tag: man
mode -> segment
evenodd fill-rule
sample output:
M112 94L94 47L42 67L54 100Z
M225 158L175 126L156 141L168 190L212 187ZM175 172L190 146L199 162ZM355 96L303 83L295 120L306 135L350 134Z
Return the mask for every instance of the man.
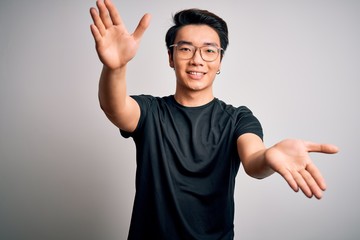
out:
M104 65L100 79L99 90L100 105L107 116L120 130L123 137L132 137L136 145L137 154L136 192L129 234L129 239L233 239L234 198L233 200L235 178L241 161L247 174L256 178L265 178L276 172L282 176L294 191L301 189L306 196L320 199L326 187L323 177L310 158L308 152L337 153L337 147L329 144L318 144L299 140L287 139L269 148L265 147L262 140L262 129L260 123L247 107L234 107L214 97L213 92L213 81L220 72L223 55L228 43L228 32L226 24L221 18L205 10L191 9L178 12L174 17L174 26L169 29L166 36L170 67L174 68L176 79L176 87L175 94L167 97L155 97L146 95L128 96L126 92L126 66L135 55L142 36L150 22L150 15L144 15L133 34L129 34L114 5L109 0L99 1L97 3L98 10L94 8L90 10L94 23L91 28L99 57Z

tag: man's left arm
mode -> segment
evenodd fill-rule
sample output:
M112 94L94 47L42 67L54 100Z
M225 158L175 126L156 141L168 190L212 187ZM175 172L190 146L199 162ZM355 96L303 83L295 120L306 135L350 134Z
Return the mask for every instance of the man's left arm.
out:
M332 154L338 152L338 148L336 146L329 144L321 144L295 139L287 139L280 142L269 148L266 148L261 139L256 135L251 133L247 133L240 136L237 140L237 147L238 153L243 165L244 169L249 176L260 179L270 176L275 172L279 173L287 182L292 189L297 192L300 188L306 196L310 198L314 196L319 199L322 197L322 193L326 188L325 181L320 172L313 162L309 155L310 152L315 152Z

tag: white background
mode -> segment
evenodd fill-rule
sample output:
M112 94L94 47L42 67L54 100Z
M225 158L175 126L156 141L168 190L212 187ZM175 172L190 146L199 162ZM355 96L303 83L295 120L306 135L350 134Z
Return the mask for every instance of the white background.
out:
M322 200L308 199L301 193L294 193L277 174L260 181L248 177L241 168L237 177L236 194L235 239L252 240L272 239L285 240L322 239L347 240L360 238L358 200L360 195L359 156L360 78L360 2L355 0L264 0L182 1L168 0L150 1L146 0L120 1L115 2L130 31L134 29L142 15L147 11L153 15L151 25L145 34L138 54L129 67L128 76L128 89L130 94L149 94L160 96L173 94L175 85L174 73L168 66L164 37L171 24L171 15L184 8L197 7L207 9L223 17L228 23L230 34L230 44L222 64L222 71L215 81L215 95L230 104L248 106L260 120L264 128L266 146L289 137L337 144L342 151L336 155L312 155L327 181L328 188ZM134 193L135 149L131 139L123 139L116 128L107 120L99 107L97 96L98 78L102 67L97 57L89 27L91 23L89 9L96 1L5 0L0 2L0 239L88 239L116 240L126 238L129 224Z

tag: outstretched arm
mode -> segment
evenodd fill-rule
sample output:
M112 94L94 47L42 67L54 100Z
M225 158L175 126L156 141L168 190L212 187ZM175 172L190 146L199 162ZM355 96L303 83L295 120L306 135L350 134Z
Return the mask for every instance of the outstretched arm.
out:
M245 171L251 176L257 178L263 178L269 176L275 172L279 173L287 182L292 189L297 192L300 188L308 198L314 196L319 199L322 197L322 193L326 188L326 183L320 172L313 162L309 155L310 152L328 153L331 154L338 152L338 148L336 146L329 144L320 144L301 140L291 139L284 140L269 148L266 148L259 137L253 134L244 134L237 139L238 152L243 164Z
M97 51L99 58L103 64L103 68L99 85L99 100L102 108L109 119L119 128L130 132L134 130L140 116L140 110L138 104L132 98L127 95L126 88L126 65L136 54L142 37L150 22L150 15L145 14L139 23L134 33L130 34L127 30L116 8L110 0L98 0L96 4L98 9L94 8L90 8L90 13L93 20L91 27L91 31L95 41Z

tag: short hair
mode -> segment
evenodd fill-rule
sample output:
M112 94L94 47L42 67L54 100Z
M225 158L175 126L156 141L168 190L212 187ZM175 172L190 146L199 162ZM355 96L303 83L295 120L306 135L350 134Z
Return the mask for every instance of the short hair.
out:
M220 46L224 51L221 51L221 57L223 56L223 52L225 51L229 43L228 34L228 30L226 22L221 18L213 13L206 10L196 9L198 8L191 8L193 9L188 9L177 12L173 17L173 21L174 25L170 27L166 34L165 39L167 48L170 50L170 45L174 44L174 43L178 30L184 26L189 25L206 25L214 29L217 33L219 37L221 46Z

